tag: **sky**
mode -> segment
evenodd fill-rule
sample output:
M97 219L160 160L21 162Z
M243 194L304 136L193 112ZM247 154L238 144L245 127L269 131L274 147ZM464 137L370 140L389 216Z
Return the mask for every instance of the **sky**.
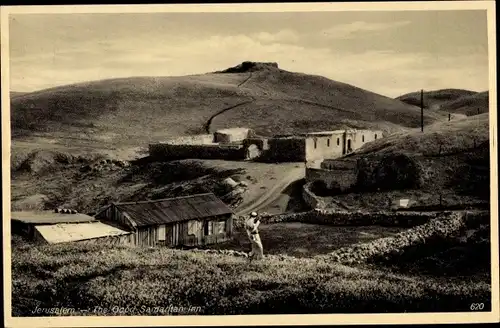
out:
M488 88L488 46L486 10L441 11L314 12L218 13L37 14L18 14L10 16L10 90L15 91L33 91L73 83L111 78L137 76L175 76L207 73L234 66L244 61L277 62L280 68L289 71L319 75L391 97L419 90L434 90L446 88L458 88L485 92Z

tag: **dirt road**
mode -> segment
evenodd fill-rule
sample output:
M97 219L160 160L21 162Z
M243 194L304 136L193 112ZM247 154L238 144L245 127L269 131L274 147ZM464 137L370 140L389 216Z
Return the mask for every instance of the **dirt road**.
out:
M295 167L284 177L276 182L272 187L258 197L253 199L248 200L241 204L236 210L236 215L244 215L249 213L253 211L258 211L268 206L278 199L283 191L292 183L305 177L305 171L304 167Z

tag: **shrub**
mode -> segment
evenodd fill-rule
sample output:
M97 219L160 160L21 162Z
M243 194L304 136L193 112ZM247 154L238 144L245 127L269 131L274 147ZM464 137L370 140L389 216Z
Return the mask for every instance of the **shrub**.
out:
M405 189L418 188L422 185L421 176L421 167L415 159L407 155L399 153L387 154L380 158L371 157L360 159L357 166L357 178L356 187L362 190L396 190Z

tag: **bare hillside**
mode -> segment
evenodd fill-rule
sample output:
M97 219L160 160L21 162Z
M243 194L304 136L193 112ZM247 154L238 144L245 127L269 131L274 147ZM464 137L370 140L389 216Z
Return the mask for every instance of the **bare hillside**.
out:
M356 87L317 76L288 72L269 64L257 63L258 65L227 70L222 72L179 77L136 77L89 82L43 90L12 98L12 129L14 140L37 136L45 136L55 139L71 138L97 141L101 143L138 145L151 140L160 140L166 137L183 134L200 133L213 128L209 123L212 118L215 127L248 126L265 135L291 132L302 132L320 129L334 128L340 124L355 124L360 127L375 125L387 130L418 126L420 113L418 108ZM430 123L445 118L441 112L427 111L425 119Z
M443 104L440 109L449 112L455 113L464 114L468 116L476 115L489 112L489 91L479 93L468 96L465 96L450 102Z
M24 94L26 94L26 92L20 92L14 91L10 91L10 97L13 98L20 96Z
M441 90L424 91L424 108L439 108L443 104L453 101L463 97L470 96L477 94L477 92L468 90L460 89L439 89ZM396 99L406 103L412 105L420 107L421 97L421 92L419 91L402 95L396 98Z

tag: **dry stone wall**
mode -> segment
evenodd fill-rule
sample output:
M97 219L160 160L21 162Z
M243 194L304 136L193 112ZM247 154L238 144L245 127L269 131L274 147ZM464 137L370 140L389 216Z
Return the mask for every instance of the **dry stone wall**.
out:
M469 225L489 224L489 213L483 213L479 214L470 212L450 212L443 213L426 223L412 228L398 234L392 237L382 238L366 243L361 243L341 248L334 251L327 255L317 256L319 257L347 264L361 263L370 261L370 259L390 256L399 254L406 248L420 245L434 238L457 238L460 232Z
M215 145L184 145L162 144L153 144L149 146L149 153L152 158L160 160L191 159L215 159L238 160L244 159L246 154L246 150L242 145L229 146L213 144Z
M305 203L309 206L314 209L318 208L319 209L323 209L327 207L327 203L320 197L315 195L311 190L311 183L307 183L303 186L302 191L302 197Z
M371 212L366 212L336 211L325 209L321 209L304 212L283 214L271 216L263 218L263 222L268 223L293 222L345 226L368 226L372 225L389 226L411 227L427 223L432 219L438 216L442 212L391 212L387 211Z
M356 160L345 159L339 160L324 160L321 164L321 168L306 168L306 182L321 181L325 183L327 188L336 190L345 191L355 187L365 191L372 190L398 190L410 188L417 188L423 184L423 168L421 163L416 159L401 153L394 153L381 156L374 155L360 158Z
M167 140L166 143L170 144L183 145L195 145L210 144L214 143L214 135L212 134L198 134L200 135L196 135L182 136L178 137Z
M314 168L306 168L306 181L311 183L315 181L323 181L329 189L337 189L343 191L348 190L356 184L357 178L357 174L356 170L330 170Z
M272 138L268 140L269 149L266 153L266 158L271 161L282 162L300 162L305 160L305 138Z
M248 257L248 253L240 251L230 250L226 250L208 249L192 249L189 251L207 254L214 254L227 255L241 257Z

